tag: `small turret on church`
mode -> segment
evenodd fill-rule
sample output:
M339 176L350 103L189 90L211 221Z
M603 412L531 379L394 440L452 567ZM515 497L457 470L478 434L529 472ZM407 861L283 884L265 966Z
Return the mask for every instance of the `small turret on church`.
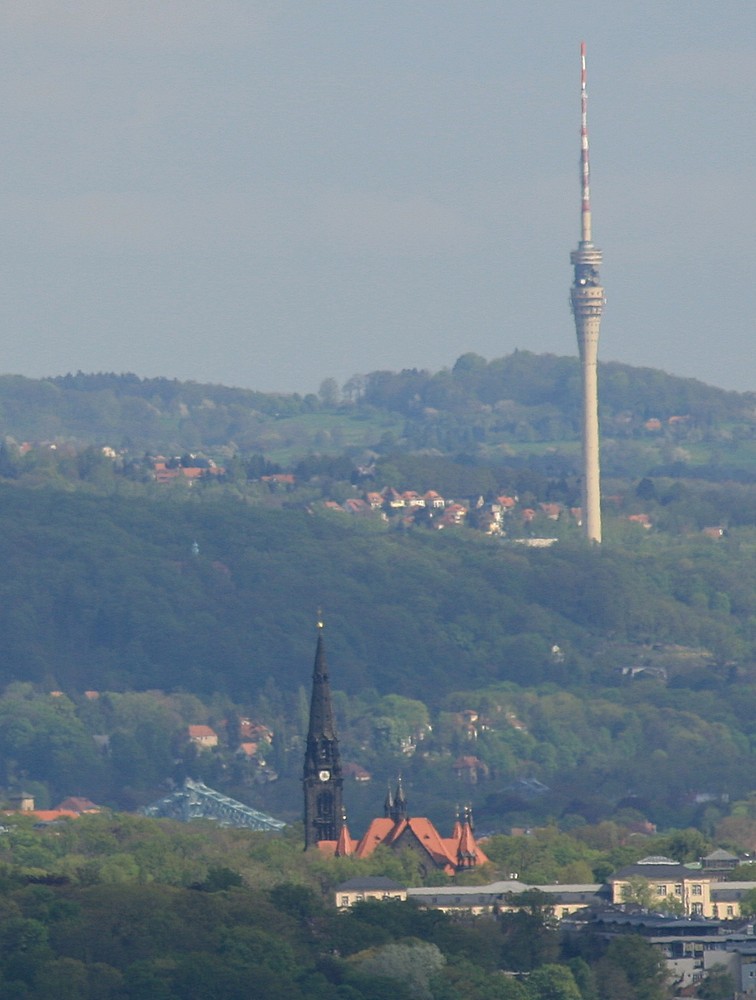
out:
M334 720L323 636L323 622L318 621L318 636L312 682L311 704L303 773L304 799L305 849L316 847L320 841L337 841L341 833L344 815L343 798L343 781L337 735Z
M401 778L399 776L395 793L391 792L390 784L384 805L384 815L395 823L407 818L407 802Z

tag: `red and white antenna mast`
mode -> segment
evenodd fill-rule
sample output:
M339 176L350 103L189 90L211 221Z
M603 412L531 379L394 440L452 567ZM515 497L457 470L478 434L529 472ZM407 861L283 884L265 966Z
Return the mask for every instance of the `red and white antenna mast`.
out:
M581 56L581 178L582 198L581 221L581 242L588 243L592 242L590 191L590 171L587 114L586 58L586 47L585 42L581 42L580 52Z

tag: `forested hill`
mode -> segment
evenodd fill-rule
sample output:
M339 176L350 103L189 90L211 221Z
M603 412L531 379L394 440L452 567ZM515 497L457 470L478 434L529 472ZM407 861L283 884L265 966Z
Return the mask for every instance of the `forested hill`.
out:
M237 437L244 443L244 435L266 421L298 414L319 405L315 396L307 403L299 396L258 392L163 378L140 378L133 374L79 374L37 380L15 375L0 376L0 428L2 435L19 441L72 441L79 444L108 444L120 448L186 449L223 446Z
M396 441L404 438L410 447L429 446L443 450L506 439L521 442L572 440L576 436L580 395L577 359L519 352L489 362L475 354L464 354L452 367L433 374L425 371L377 372L351 378L342 388L332 379L325 379L316 395L276 394L160 378L141 379L134 374L74 374L38 380L11 375L0 376L0 434L18 441L70 441L80 445L103 444L131 450L194 451L224 448L232 451L269 453L283 449L339 451L343 446L375 446L388 431ZM600 365L601 406L604 433L626 438L641 430L648 419L683 420L700 435L715 424L751 428L756 420L756 396L726 391L652 370L613 363Z
M595 683L619 684L620 669L649 655L643 644L676 643L701 648L711 682L734 656L741 658L741 680L755 661L751 623L756 615L756 569L747 535L715 545L706 539L661 545L655 554L608 548L598 552L566 541L545 552L468 534L386 531L381 522L312 510L274 510L248 505L226 495L166 492L156 499L25 488L16 484L0 486L0 632L3 636L0 683L23 680L68 690L148 688L230 693L238 699L270 683L288 691L309 680L316 608L325 608L338 687L353 692L373 688L437 703L447 693L509 680L527 686L549 681L572 689Z
M85 692L167 691L180 701L196 695L209 706L197 714L190 699L185 722L213 721L225 732L235 714L250 714L279 736L270 754L280 778L254 793L252 804L274 815L299 816L301 743L314 651L316 609L324 608L329 666L345 754L384 781L400 769L412 790L414 807L441 818L447 814L452 761L472 748L458 722L469 708L486 720L473 749L488 775L476 795L479 818L495 830L506 822L531 822L535 807L510 804L506 789L517 777L535 777L560 793L544 797L540 813L607 816L629 790L642 790L652 822L673 823L691 794L702 792L739 799L752 791L754 705L756 701L756 545L754 529L743 527L723 538L643 534L639 543L592 548L566 537L551 549L535 549L465 530L393 530L379 518L352 518L317 505L296 509L269 508L216 489L95 492L61 483L30 488L16 481L0 483L0 687L0 754L7 788L21 775L59 798L73 792L131 806L153 800L174 767L179 726L166 733L150 714L115 722L105 712L95 720ZM216 787L226 788L234 774L234 742L229 752L190 765ZM374 786L359 792L350 791L351 813L363 825L376 807ZM88 733L113 735L110 758L100 761ZM409 761L402 740L419 734L429 749Z
M532 407L552 406L569 415L580 406L581 384L578 358L539 354L518 350L512 354L489 362L478 354L468 353L459 357L453 367L434 374L414 369L396 373L379 371L368 375L364 382L364 400L409 415L424 406L451 412L461 412L483 406L500 407L510 402ZM654 369L611 362L598 364L602 409L608 417L630 412L644 418L687 414L699 421L737 417L756 405L756 395L731 392L710 386L694 379L677 377Z
M340 387L326 379L316 396L278 396L132 376L68 376L53 380L0 379L0 687L0 760L5 762L5 785L32 779L54 793L104 794L107 802L150 802L179 752L167 737L155 751L157 726L132 720L126 729L94 714L84 692L161 691L204 698L207 707L182 722L226 725L235 712L249 714L278 734L272 753L280 780L267 782L256 805L275 815L299 809L300 744L312 661L317 607L324 608L331 673L345 746L360 767L404 773L420 809L447 809L451 760L471 749L457 723L468 710L485 721L474 748L481 765L480 814L490 825L531 822L535 806L508 806L511 781L534 777L561 794L544 797L541 814L609 815L628 790L654 791L643 808L658 823L702 794L737 800L753 789L753 706L756 701L756 459L754 398L612 364L602 369L602 442L606 544L597 550L582 542L573 509L579 501L578 363L518 353L495 362L465 354L449 372L374 373ZM390 506L397 490L427 492L462 519L438 522L433 509ZM93 758L91 782L82 769L80 751L94 736L114 736L108 761ZM224 784L235 772L231 755L207 755L207 779ZM77 741L50 719L57 712L79 713ZM366 819L375 807L368 789L352 811ZM429 749L408 759L406 740L422 738Z

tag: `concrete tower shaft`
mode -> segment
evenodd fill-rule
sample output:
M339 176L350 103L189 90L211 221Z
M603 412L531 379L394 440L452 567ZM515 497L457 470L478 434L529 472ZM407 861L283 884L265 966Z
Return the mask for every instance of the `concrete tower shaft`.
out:
M572 307L575 321L582 376L582 448L583 470L581 499L584 536L591 542L600 543L602 538L600 479L598 399L598 347L601 319L604 303L604 289L600 286L573 286L571 293Z
M581 365L583 409L582 416L582 452L583 466L582 489L582 517L584 534L589 541L599 544L602 539L600 485L598 400L598 381L597 374L599 333L605 298L599 275L602 253L592 242L592 220L590 196L590 175L587 118L586 61L585 42L581 45L581 239L576 250L572 251L570 259L574 269L574 277L570 297L575 324Z

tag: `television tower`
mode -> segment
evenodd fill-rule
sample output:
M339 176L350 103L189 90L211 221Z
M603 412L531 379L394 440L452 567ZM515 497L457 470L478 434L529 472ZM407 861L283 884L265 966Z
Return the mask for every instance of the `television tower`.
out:
M574 278L570 294L572 311L574 315L582 373L583 410L582 417L582 447L583 467L582 490L582 520L585 537L591 542L601 543L601 528L597 365L598 343L601 318L605 302L604 290L601 285L598 269L602 261L602 253L592 242L589 153L587 121L586 47L584 41L581 45L581 237L577 249L571 252L571 262L574 267Z

